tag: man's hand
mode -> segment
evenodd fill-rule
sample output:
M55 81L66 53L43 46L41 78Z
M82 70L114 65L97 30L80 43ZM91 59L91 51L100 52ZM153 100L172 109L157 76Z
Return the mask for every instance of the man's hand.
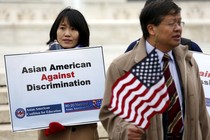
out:
M138 127L133 125L129 125L128 128L128 140L141 140L143 134L145 133L143 129L139 128Z

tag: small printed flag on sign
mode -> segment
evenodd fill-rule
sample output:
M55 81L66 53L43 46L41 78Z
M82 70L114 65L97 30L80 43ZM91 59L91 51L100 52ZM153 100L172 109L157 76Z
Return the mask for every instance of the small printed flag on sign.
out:
M132 67L131 70L126 73L115 82L112 88L112 95L109 107L109 110L120 117L126 121L131 122L131 123L144 129L148 128L150 123L150 119L157 113L162 113L168 108L169 102L169 98L165 81L161 67L158 61L158 57L157 53L154 48L153 51L149 54L141 61Z

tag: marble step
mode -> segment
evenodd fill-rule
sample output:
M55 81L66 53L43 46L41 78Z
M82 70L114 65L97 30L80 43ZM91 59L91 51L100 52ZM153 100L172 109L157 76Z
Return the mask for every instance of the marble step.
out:
M37 138L38 132L36 131L31 131L17 132L13 132L11 128L11 124L0 124L0 132L1 140L37 140Z
M0 88L3 87L7 86L6 85L6 80L5 73L3 69L2 67L1 69L2 65L0 68Z
M4 105L8 104L8 99L7 88L5 85L4 87L0 87L0 105Z
M0 105L0 124L10 123L10 117L9 110L9 106L7 105Z

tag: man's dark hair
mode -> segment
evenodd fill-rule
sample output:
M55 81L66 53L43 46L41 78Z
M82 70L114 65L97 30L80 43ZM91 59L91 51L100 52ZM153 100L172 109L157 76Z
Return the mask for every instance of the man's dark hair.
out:
M153 25L157 26L162 22L163 18L167 15L175 15L179 13L180 13L181 9L179 6L172 1L170 0L156 0L153 2L151 2L148 4L143 8L139 17L140 22L143 34L143 36L146 40L149 35L147 28L147 25L150 24L155 24Z

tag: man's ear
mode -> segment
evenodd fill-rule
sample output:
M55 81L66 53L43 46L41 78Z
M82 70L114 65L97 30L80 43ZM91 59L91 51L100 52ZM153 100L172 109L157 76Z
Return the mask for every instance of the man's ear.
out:
M155 36L156 34L156 27L152 24L148 24L147 27L147 29L149 33L151 36Z

